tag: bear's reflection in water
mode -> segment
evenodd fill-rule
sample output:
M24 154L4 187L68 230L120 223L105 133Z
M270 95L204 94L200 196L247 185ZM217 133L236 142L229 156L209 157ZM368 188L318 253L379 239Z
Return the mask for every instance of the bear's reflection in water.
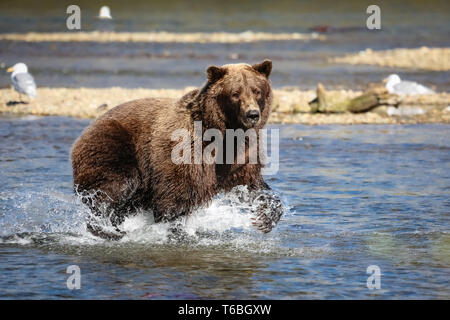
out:
M243 298L258 297L249 295L273 276L270 261L276 262L280 255L285 257L293 254L281 246L278 232L264 235L253 228L251 206L247 203L249 192L245 187L239 187L229 193L216 197L208 208L202 208L188 217L181 217L178 221L163 223L155 223L149 212L141 212L135 216L127 218L121 226L128 233L119 241L109 241L94 237L88 233L76 234L72 238L66 234L57 237L38 240L40 249L46 251L50 254L61 253L72 257L70 263L79 265L83 273L83 282L86 287L92 287L98 282L103 286L105 291L127 288L129 295L136 291L137 297L162 299L176 298L238 297ZM130 273L126 281L115 274ZM89 274L101 272L101 276L94 279ZM254 259L259 255L262 259Z
M116 291L119 298L124 290L131 296L157 299L186 298L223 298L238 297L242 299L252 298L252 292L257 292L257 288L267 282L271 282L270 261L276 262L276 256L271 259L263 256L261 260L255 259L254 253L236 252L220 246L197 248L179 245L164 245L152 247L137 244L120 246L116 242L115 246L90 246L82 248L82 254L79 261L72 259L72 263L79 265L83 273L82 285L84 290L95 286L99 282L105 291L113 298ZM79 250L74 247L69 248L65 247L64 253L80 254ZM91 272L101 274L94 278L90 276ZM118 276L128 273L128 277ZM59 251L54 249L50 253Z

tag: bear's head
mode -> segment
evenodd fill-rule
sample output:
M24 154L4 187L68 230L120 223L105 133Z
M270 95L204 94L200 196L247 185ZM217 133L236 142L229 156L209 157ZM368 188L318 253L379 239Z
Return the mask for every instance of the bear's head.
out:
M226 129L236 129L240 128L245 130L251 128L258 129L263 127L267 122L270 112L270 108L272 100L272 92L269 78L272 68L272 61L266 60L261 63L253 65L245 64L228 64L220 67L214 66L210 66L207 70L207 83L200 93L203 97L203 114L208 119L205 119L209 127L214 127L221 130Z

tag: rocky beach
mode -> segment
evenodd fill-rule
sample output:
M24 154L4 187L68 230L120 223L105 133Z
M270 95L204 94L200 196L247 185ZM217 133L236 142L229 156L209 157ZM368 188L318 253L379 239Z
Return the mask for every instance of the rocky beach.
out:
M440 93L417 96L405 96L400 98L398 106L378 106L367 112L359 113L346 112L318 113L311 109L310 101L315 100L316 90L301 90L297 88L274 89L274 101L270 123L309 124L313 125L324 124L357 124L368 123L381 124L404 123L450 123L450 93ZM4 114L52 116L67 116L79 118L95 118L117 105L131 100L151 97L164 98L179 98L194 87L188 87L181 89L131 89L115 87L111 88L39 88L38 97L32 100L25 98L20 103L18 93L9 88L0 89L0 112ZM364 92L351 90L328 90L327 95L332 103L339 103L359 96Z
M341 63L355 65L372 65L386 67L396 67L400 68L437 71L450 71L450 48L434 48L422 47L420 48L402 48L389 50L377 51L370 49L365 50L355 54L350 54L340 57L330 59L330 62L337 63Z
M38 42L98 42L102 43L107 42L129 42L178 43L236 43L247 42L270 41L298 41L321 40L327 39L324 35L319 35L316 33L275 33L247 31L239 33L221 32L178 33L161 31L162 32L105 32L94 31L90 32L72 32L50 33L39 33L33 32L22 34L0 34L0 40L13 41Z

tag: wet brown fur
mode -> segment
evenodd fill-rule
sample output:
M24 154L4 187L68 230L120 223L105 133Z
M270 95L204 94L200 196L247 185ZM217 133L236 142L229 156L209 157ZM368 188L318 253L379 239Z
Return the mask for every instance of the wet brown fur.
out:
M174 164L171 159L171 151L178 141L171 141L171 135L174 130L184 128L192 133L195 120L202 120L203 130L215 128L220 130L225 138L225 130L241 128L245 130L251 126L246 121L245 114L248 110L259 109L261 114L258 124L252 126L257 130L265 125L269 116L272 99L272 90L268 79L272 65L268 60L253 66L245 64L227 65L220 67L210 66L207 71L208 79L204 87L190 92L177 101L172 99L146 99L131 101L115 107L93 122L76 141L72 150L72 160L74 184L78 191L85 194L100 190L95 199L96 203L106 203L114 212L113 224L118 225L125 216L138 207L153 210L156 221L171 220L179 216L189 214L194 209L209 202L219 191L228 191L238 185L247 185L250 189L269 188L261 177L261 164ZM95 204L89 201L91 208L95 211Z

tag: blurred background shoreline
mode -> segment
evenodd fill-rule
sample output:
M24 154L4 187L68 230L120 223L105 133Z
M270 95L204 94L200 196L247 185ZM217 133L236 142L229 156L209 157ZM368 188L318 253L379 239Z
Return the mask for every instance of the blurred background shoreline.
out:
M372 83L379 83L390 74L395 73L423 84L442 94L447 93L450 83L449 69L450 61L450 3L446 1L381 1L381 30L368 30L366 26L367 8L371 3L364 1L243 1L216 2L206 1L78 1L77 5L81 8L81 31L69 31L66 26L68 1L4 1L0 2L0 63L3 69L20 61L26 63L40 88L114 88L161 90L168 89L186 90L186 88L202 86L205 81L205 71L208 66L242 62L253 63L268 58L275 64L271 78L273 87L282 90L297 90L306 96L322 82L328 90L363 91ZM9 74L0 68L0 89L4 92L11 86ZM0 110L15 112L7 103L14 97L12 93L2 95ZM99 9L103 5L110 6L112 19L98 19ZM38 114L48 114L51 99L34 106ZM447 96L430 99L440 101L439 109L450 101ZM279 101L286 101L290 105L299 105L298 101L290 102L291 97L281 97ZM306 112L303 101L301 110L284 106L284 110ZM407 49L401 55L390 55L399 48ZM26 113L29 108L22 106L19 111ZM417 55L421 49L430 51ZM66 108L61 101L59 108ZM131 90L129 100L134 98Z

